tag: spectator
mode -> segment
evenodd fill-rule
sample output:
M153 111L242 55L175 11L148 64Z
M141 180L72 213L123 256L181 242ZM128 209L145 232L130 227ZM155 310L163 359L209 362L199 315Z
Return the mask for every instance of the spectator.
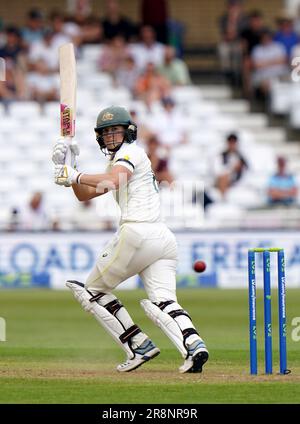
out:
M64 17L62 13L56 12L52 12L50 16L50 20L52 29L54 33L53 38L53 44L56 44L58 48L62 44L69 42L73 42L76 46L80 44L81 39L79 26L75 24L71 25L65 23Z
M0 82L0 99L4 101L19 99L26 99L26 84L24 76L25 74L25 56L20 33L17 27L6 27L6 43L0 50L0 57L5 59L6 77L5 82Z
M134 90L135 95L138 99L143 100L149 104L151 104L156 101L161 101L161 99L169 95L170 89L170 84L168 80L158 72L157 68L155 68L154 64L150 62L147 66L143 74L139 76L136 82Z
M218 51L220 60L221 68L225 75L234 83L238 82L240 78L241 64L241 48L239 35L246 25L247 20L243 11L242 2L239 0L227 0L227 10L223 16L219 19L219 25L221 36L221 41L218 46Z
M9 219L8 220L7 231L13 231L11 232L17 231L21 229L20 214L20 212L18 208L14 207L12 207L10 211Z
M293 22L294 31L298 34L299 37L300 35L300 4L299 4L296 10L296 11Z
M133 41L134 37L136 34L136 30L135 26L131 20L121 15L120 5L118 0L106 0L106 9L104 18L100 21L103 28L104 39L109 40L113 38L118 35L124 37L126 41Z
M153 63L157 68L163 64L164 56L164 44L157 42L155 30L149 26L143 26L140 31L140 42L130 45L130 49L132 54L139 69L143 71L149 62Z
M50 229L49 220L44 207L43 202L43 194L40 192L35 192L32 196L27 207L23 211L21 214L21 229L24 230L37 231Z
M23 39L25 43L28 48L35 42L42 41L44 30L44 17L42 13L39 9L33 8L28 12L27 19L27 23L25 27L21 30Z
M128 53L123 58L123 59L120 65L116 71L116 80L119 85L125 87L133 94L134 92L136 82L139 76L139 72L136 66L133 56Z
M264 22L263 16L261 12L256 10L251 12L249 16L249 20L248 24L245 29L241 31L240 35L243 54L242 67L242 80L243 88L245 96L249 97L251 92L251 55L254 48L260 43L261 35L266 29Z
M117 35L109 40L105 45L101 53L99 63L99 67L101 71L110 73L113 75L115 75L117 71L121 66L128 55L128 50L125 41L124 37L121 35Z
M168 168L168 160L166 155L161 147L162 147L156 135L150 135L146 142L146 146L147 154L150 160L152 165L152 169L157 179L158 183L165 182L171 184L174 180Z
M217 159L215 165L215 170L217 178L216 181L216 186L219 190L224 198L228 189L240 180L248 166L246 161L244 157L241 153L238 146L238 138L236 134L233 133L228 135L227 140L227 147Z
M95 204L91 200L87 200L79 203L75 209L71 219L73 227L76 230L84 231L99 230L108 230L113 229L112 223L108 220L103 221L99 216L96 209Z
M171 97L166 97L162 99L162 103L163 109L158 111L159 112L154 113L152 117L148 116L148 121L149 129L160 139L161 145L170 150L174 147L178 146L187 142L186 126L184 117L183 117L181 112L178 109L174 101Z
M277 171L270 179L268 183L268 203L271 205L286 205L284 206L292 205L296 203L298 191L295 179L293 175L287 172L286 167L286 159L282 157L277 157Z
M99 21L99 19L93 16L90 16L84 19L81 15L79 20L79 16L75 16L75 21L78 25L80 29L81 36L81 40L82 44L98 44L102 42L103 38L103 29L101 24Z
M263 31L267 29L265 26L264 21L263 14L257 10L253 10L249 15L248 19L248 23L244 29L240 33L241 43L242 41L244 55L248 57L250 56L254 47L260 43L261 36Z
M141 5L141 9L142 25L145 26L145 25L153 27L157 35L157 40L163 44L167 44L169 40L168 33L168 7L167 0L142 0Z
M251 59L253 69L252 78L252 86L256 89L256 93L260 96L262 95L264 99L269 91L271 82L274 80L288 75L289 71L287 64L287 57L285 49L283 45L277 42L273 41L272 34L268 29L262 32L260 44L255 47L252 52Z
M294 31L293 26L293 22L292 18L285 14L285 15L280 16L277 20L278 29L274 36L274 41L276 41L282 44L285 48L288 59L292 58L291 57L291 52L294 46L298 43L299 39L299 38L298 34Z
M6 41L4 29L4 23L2 18L0 16L0 48L3 47Z
M48 29L44 34L43 40L41 42L37 42L31 47L28 60L29 64L28 84L30 92L30 97L34 100L41 101L39 102L54 100L58 100L59 82L57 45L53 42L54 32Z
M182 85L187 85L191 84L191 79L189 73L188 67L184 61L176 57L176 52L174 47L170 46L166 46L164 53L164 62L159 68L160 73L166 77L173 86Z

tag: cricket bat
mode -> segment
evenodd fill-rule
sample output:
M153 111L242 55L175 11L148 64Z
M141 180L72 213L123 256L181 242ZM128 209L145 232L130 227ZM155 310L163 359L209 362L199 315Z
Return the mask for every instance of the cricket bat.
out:
M61 136L65 137L68 144L71 146L72 142L72 139L75 135L76 104L76 90L77 86L76 69L76 64L74 46L72 43L65 43L59 47L59 60L60 82L60 122ZM71 152L68 148L66 156L66 165L73 165L71 162Z

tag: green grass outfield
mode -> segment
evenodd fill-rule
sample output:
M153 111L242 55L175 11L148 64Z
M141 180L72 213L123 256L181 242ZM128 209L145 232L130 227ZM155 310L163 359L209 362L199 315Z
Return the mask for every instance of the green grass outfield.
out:
M248 317L247 290L190 289L177 291L179 302L191 315L210 351L210 358L201 374L178 374L178 368L183 361L174 346L145 315L138 302L145 297L144 291L124 291L117 293L136 321L161 349L161 355L132 373L120 374L115 371L116 365L125 358L123 352L99 325L93 317L83 311L70 292L41 290L0 291L0 316L6 319L7 327L7 342L0 342L0 403L110 403L117 404L160 403L189 404L208 403L300 403L300 342L292 341L292 318L300 315L300 290L289 289L287 295L287 319L288 366L292 371L291 375L282 376L278 374L277 298L273 292L273 320L274 374L270 376L263 375L263 308L261 291L258 297L259 345L259 376L249 376Z

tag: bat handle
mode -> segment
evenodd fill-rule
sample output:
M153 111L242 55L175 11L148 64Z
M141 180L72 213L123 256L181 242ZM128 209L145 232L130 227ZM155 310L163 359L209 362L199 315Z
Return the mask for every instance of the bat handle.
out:
M72 143L72 139L71 137L67 137L66 139L67 145L68 143L68 148L66 153L65 162L66 165L70 166L74 165L72 163L72 153L70 148Z

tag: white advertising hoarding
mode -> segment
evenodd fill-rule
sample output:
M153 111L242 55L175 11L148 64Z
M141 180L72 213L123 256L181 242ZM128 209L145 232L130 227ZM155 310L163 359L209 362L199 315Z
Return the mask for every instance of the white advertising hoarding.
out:
M300 235L296 232L279 231L267 232L258 231L234 232L177 232L179 258L178 265L178 287L207 287L242 288L247 288L247 252L249 248L258 247L283 247L285 251L287 286L294 287L300 287ZM97 257L112 236L112 232L86 232L66 233L55 232L51 233L0 233L0 287L25 287L40 286L56 288L64 288L65 279L74 279L84 282ZM203 259L207 264L207 270L202 274L196 274L191 267L195 259ZM258 287L262 282L262 259L257 255L257 275ZM138 278L131 278L119 288L134 288L140 283ZM277 279L276 264L276 253L272 257L272 285L276 284Z

